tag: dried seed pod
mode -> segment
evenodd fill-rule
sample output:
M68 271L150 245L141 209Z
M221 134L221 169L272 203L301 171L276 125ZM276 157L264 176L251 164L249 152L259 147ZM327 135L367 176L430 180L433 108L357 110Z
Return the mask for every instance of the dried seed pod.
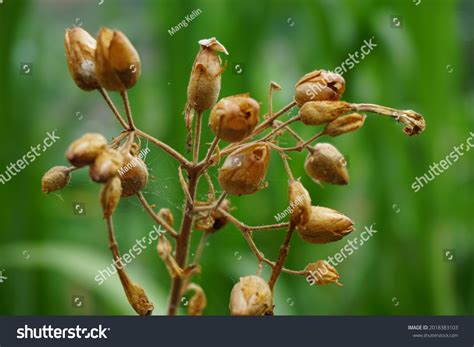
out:
M218 51L228 54L224 46L217 41L215 37L208 39L199 40L200 48L193 64L187 91L187 104L190 108L201 112L210 108L216 103L221 87L221 74L223 71L220 58L217 54Z
M424 131L425 127L425 121L423 117L423 116L416 112L411 110L406 110L402 112L404 112L406 117L401 117L400 116L399 121L405 124L405 127L403 129L404 133L410 136L421 134Z
M363 126L366 116L362 114L356 113L351 113L346 115L341 116L330 122L326 126L324 130L324 134L334 137L343 134L357 130Z
M328 208L317 206L312 206L310 220L304 225L297 225L297 231L300 237L305 241L311 243L324 243L333 242L339 240L353 231L353 223L351 219L337 211Z
M148 181L148 173L147 166L139 156L135 156L128 152L127 153L123 153L124 157L124 164L120 170L118 171L120 179L122 182L122 189L123 187L122 196L127 197L135 194L145 187Z
M216 210L211 213L211 217L213 221L212 227L210 231L215 232L221 229L227 224L228 220L227 216L224 214L218 209L219 210ZM230 210L230 202L228 199L224 199L220 205L219 204L219 208L227 212L231 211Z
M154 308L153 304L149 300L143 288L136 283L133 283L127 274L122 267L118 269L119 277L125 292L128 300L130 304L134 309L140 316L146 316L151 315Z
M332 145L328 143L317 143L308 155L305 161L305 169L308 175L314 180L319 183L321 181L332 184L345 185L349 183L349 175L346 167L347 163L343 155Z
M174 222L174 217L170 210L167 208L161 208L158 213L158 216L162 218L167 223L171 226Z
M304 270L308 273L307 279L310 284L323 285L331 283L334 283L341 287L342 285L338 280L340 276L335 268L324 260L319 260L314 263L311 263L306 266Z
M66 30L64 42L66 58L69 72L74 81L78 87L86 91L93 90L99 88L95 71L95 60L96 40L86 31L78 27L74 27L74 28Z
M223 165L219 170L218 179L221 186L228 194L236 195L251 194L257 191L263 182L268 168L270 156L269 145L264 143L254 143L240 148L231 153L226 159Z
M306 224L309 220L311 212L311 199L309 194L300 181L296 180L290 180L289 185L288 191L289 195L289 203L291 214L291 221L296 225Z
M106 138L102 135L98 133L86 133L80 138L74 141L69 147L66 153L67 158L73 166L78 167L82 167L89 164L93 163L96 158L107 146L107 142Z
M96 158L94 162L90 167L89 174L92 180L99 183L105 183L113 177L117 175L119 170L122 166L124 162L124 159L120 151L114 149L108 148L100 153Z
M345 80L341 75L323 70L315 70L303 76L298 82L295 87L295 100L300 107L307 102L311 101L326 100L332 101L340 99L345 89Z
M141 72L141 64L139 56L136 50L129 40L122 32L113 30L106 28L101 28L97 37L97 47L95 55L96 63L96 73L99 84L105 89L115 91L124 91L133 87L139 79Z
M252 276L241 277L239 282L235 284L231 292L229 306L231 315L238 316L261 316L272 311L273 305L272 293L268 283L258 276L250 275Z
M69 168L64 166L55 166L50 169L43 175L42 180L42 191L47 194L51 192L59 190L65 187L69 183L71 176L71 172Z
M230 142L236 142L241 140L250 134L258 123L260 106L257 101L250 97L248 93L228 97L221 99L212 109L209 120L209 125L216 136L221 139Z
M309 101L304 104L301 108L299 113L301 117L302 122L307 125L318 125L329 122L346 113L351 111L350 104L343 101Z
M102 207L104 215L104 218L108 218L112 215L120 200L122 192L122 188L120 179L116 176L111 178L108 182L104 184L101 190L100 197Z
M159 256L163 261L169 273L172 278L181 278L183 274L183 270L181 268L177 263L175 258L173 257L172 250L172 246L169 240L164 236L160 235L157 245L157 251Z
M154 307L152 303L149 300L143 288L133 282L126 293L129 302L137 313L141 316L146 316L150 315L153 311Z
M201 316L207 304L207 301L206 296L201 286L198 285L194 283L192 283L188 285L187 290L189 291L190 290L194 291L194 295L192 297L189 301L188 308L188 315L191 316Z
M197 217L194 222L194 227L198 230L200 230L212 233L217 231L223 228L227 224L228 220L226 215L219 210L222 209L227 212L230 210L230 202L228 199L224 199L219 205L219 209L215 210L209 215L208 213L204 212L202 216Z

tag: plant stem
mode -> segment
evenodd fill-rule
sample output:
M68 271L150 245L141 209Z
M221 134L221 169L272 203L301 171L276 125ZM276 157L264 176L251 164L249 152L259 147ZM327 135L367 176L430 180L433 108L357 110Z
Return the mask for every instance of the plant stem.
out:
M398 119L400 117L406 116L404 111L384 106L373 104L367 103L363 103L355 104L357 103L353 103L349 106L355 111L360 111L371 112L377 114L389 116Z
M209 148L205 158L199 165L201 167L205 167L210 165L212 161L211 159L214 152L218 145L220 140L216 137L215 137L212 142Z
M289 152L294 151L299 152L303 150L305 147L311 153L313 153L313 150L309 145L316 140L324 135L325 135L324 131L325 130L321 131L312 137L308 140L304 142L297 145L297 146L285 148L281 148L282 151L285 152Z
M176 260L179 267L186 268L187 259L193 219L192 210L193 212L193 203L186 199L185 209L181 226L181 229L176 242ZM181 278L174 278L172 282L171 293L169 302L168 313L170 315L175 315L177 311L182 289L183 281ZM189 176L188 190L194 202L196 192L197 184L199 177L197 170L193 169L188 170Z
M159 147L176 159L179 162L186 168L187 168L191 167L191 163L182 155L173 148L165 143L142 131L138 129L136 129L136 134L140 136L145 138Z
M115 236L112 217L108 216L106 220L108 235L109 248L112 252L114 261L114 265L117 270L119 277L121 283L128 300L133 309L140 315L150 315L153 310L153 304L148 299L144 291L134 283L132 281L126 272L123 265Z
M276 127L268 134L263 137L260 141L265 141L271 137L275 134L280 130L284 128L288 125L294 122L299 120L301 118L298 114L297 116L293 117L288 120L284 122L283 122Z
M194 139L193 158L193 164L196 165L198 161L200 144L201 137L202 119L202 113L203 112L199 111L197 113L195 131Z
M124 120L115 106L113 102L104 88L100 87L98 89L101 94L111 110L124 129L129 130L129 127Z
M155 213L149 204L146 200L142 192L140 190L137 194L137 196L143 206L147 212L152 218L152 219L163 227L173 238L177 238L178 235L171 225L170 225L158 215Z
M131 130L135 130L135 127L132 114L130 105L127 91L125 90L126 91L121 91L120 94L122 98L124 105L125 111L127 116L128 124L129 126L127 127Z
M272 272L271 277L268 283L271 290L273 291L274 286L283 268L284 263L288 254L289 246L294 229L294 224L290 223L285 239L280 249L280 251L278 259L275 266L274 267Z

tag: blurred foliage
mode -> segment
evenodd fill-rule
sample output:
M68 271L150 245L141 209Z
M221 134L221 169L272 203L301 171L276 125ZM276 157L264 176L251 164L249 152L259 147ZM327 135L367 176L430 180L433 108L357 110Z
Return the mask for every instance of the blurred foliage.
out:
M371 54L344 75L347 83L344 99L355 102L371 102L399 108L417 110L427 118L427 131L419 137L405 137L400 126L387 119L369 116L362 130L331 141L349 158L351 181L348 187L317 186L303 173L304 154L294 154L291 166L310 192L314 203L339 210L355 220L357 231L348 237L352 238L374 223L377 234L338 267L343 286L310 287L304 279L283 274L276 286L276 314L323 315L472 314L474 310L473 153L468 152L451 168L416 193L410 188L413 181L465 140L474 129L473 55L474 51L473 1L424 0L417 6L412 1L348 0L266 0L254 1L180 0L135 1L97 0L4 0L0 7L0 115L2 123L1 170L24 155L31 146L41 142L47 132L57 129L60 140L5 185L1 185L0 271L9 279L0 284L0 315L45 314L132 314L115 276L100 287L94 280L98 270L112 262L98 200L99 185L90 182L86 172L75 172L70 186L59 194L43 195L40 189L40 177L51 166L65 164L64 151L70 142L85 132L99 131L111 138L121 130L98 93L86 93L78 89L68 76L63 49L64 28L79 24L94 35L102 25L123 30L137 47L143 61L143 76L129 94L138 126L183 152L185 132L182 114L190 69L201 38L216 36L229 50L221 97L248 91L262 103L263 113L268 109L267 93L270 80L277 81L284 89L273 97L275 110L291 101L294 83L305 73L317 68L334 69L372 36L378 45ZM203 257L202 274L195 279L203 286L209 301L205 314L227 314L230 290L240 276L256 273L256 261L238 231L230 226L210 238ZM287 179L278 156L273 156L268 176L269 188L254 195L232 199L235 215L250 225L274 223L274 215L287 207ZM170 207L178 220L183 197L178 183L175 163L160 150L152 146L146 161L153 177L145 192L148 199L162 207ZM170 281L154 247L149 247L127 268L132 278L143 285L155 303L157 315L165 312ZM115 217L119 245L124 252L154 227L136 199L130 198L121 202ZM294 237L286 266L301 270L307 263L330 256L346 244L346 240L322 246L306 244ZM284 230L259 232L255 239L267 257L275 259L284 236ZM171 37L168 31L198 7L203 13ZM72 295L85 295L84 309L72 308ZM74 215L73 203L85 203L86 216ZM20 74L20 63L33 63L31 75ZM295 126L306 138L315 133L315 128ZM445 261L444 249L455 250L454 262ZM391 16L401 16L401 28L391 26ZM240 75L232 68L238 63L244 68ZM205 126L204 139L211 139L210 131ZM199 196L206 195L203 184Z

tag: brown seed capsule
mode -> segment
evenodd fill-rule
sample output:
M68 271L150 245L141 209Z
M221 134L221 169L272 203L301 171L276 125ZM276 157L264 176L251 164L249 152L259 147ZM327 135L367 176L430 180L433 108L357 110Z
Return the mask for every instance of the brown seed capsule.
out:
M303 76L298 82L295 87L295 101L298 103L299 107L309 101L326 100L332 101L340 99L345 89L345 80L341 75L323 70L316 70Z
M218 51L228 54L224 46L217 41L215 37L208 39L199 40L200 49L195 59L192 69L187 91L187 103L189 107L197 111L203 111L208 109L216 103L221 87L221 74L223 70L220 57L217 54Z
M106 182L118 174L118 170L121 168L124 163L124 159L122 155L119 151L114 149L108 148L99 154L96 158L94 162L90 167L89 174L92 180L99 183L104 183Z
M306 224L309 220L311 212L311 199L309 194L300 181L294 180L290 180L289 185L288 191L289 195L289 203L291 214L291 221L296 225Z
M258 123L259 113L260 107L258 103L247 94L241 94L221 99L212 109L209 120L209 125L216 136L225 141L232 142L236 142L241 140L250 134Z
M50 169L43 175L42 180L42 191L47 194L51 192L59 190L65 187L69 182L71 177L70 168L63 166L55 166Z
M134 309L140 316L147 316L151 314L154 308L153 304L149 300L143 288L136 283L132 282L130 278L122 267L118 269L119 277L125 292L128 300L130 304Z
M204 212L202 216L198 216L194 221L194 225L197 230L205 231L210 233L215 232L223 228L227 224L228 220L226 215L219 210L222 209L227 212L230 210L230 202L228 199L224 199L220 204L218 209L214 211L209 215L209 213Z
M107 141L105 137L98 133L86 133L80 138L74 141L69 147L66 153L66 156L70 163L76 167L82 167L86 165L92 164L97 156L105 149L107 145Z
M351 111L350 105L343 101L309 101L304 104L301 108L299 113L301 117L302 122L307 125L318 125L329 122L346 113Z
M221 229L227 224L228 220L227 216L223 214L220 210L215 210L217 211L212 212L211 217L213 221L211 232L215 232ZM224 199L220 205L219 208L225 210L223 211L229 212L230 208L230 202L228 199Z
M192 283L188 285L187 290L191 290L194 291L194 295L192 297L189 301L188 308L188 315L191 316L201 316L207 304L207 301L206 296L201 286L198 285L194 283Z
M351 132L357 130L363 126L366 116L358 113L353 113L341 116L330 122L326 126L323 133L332 137L338 136L345 133Z
M104 219L110 217L119 203L122 192L122 188L120 179L116 176L103 185L100 195L100 199L104 215Z
M183 270L179 266L176 261L172 253L172 246L169 240L164 236L160 235L157 245L157 251L159 256L163 261L169 273L172 278L181 278L183 274Z
M79 88L88 91L96 89L99 87L96 76L95 69L95 60L96 40L87 32L81 28L75 26L74 28L66 30L64 42L65 46L65 50L69 73Z
M241 277L239 282L235 284L231 292L229 306L231 315L238 316L262 316L271 311L273 307L272 300L272 293L268 283L258 276L250 275L252 276Z
M141 72L141 64L139 56L135 48L124 34L119 31L114 31L107 28L101 28L97 37L97 47L95 56L96 62L96 72L99 83L104 89L115 91L124 91L133 87L139 79Z
M320 181L332 184L345 185L349 183L349 176L346 167L347 163L343 155L332 145L328 143L318 143L313 148L311 152L307 157L305 163L305 169L308 175L314 180L319 183Z
M421 115L414 111L410 110L406 110L402 112L404 112L406 117L400 117L398 120L406 125L403 129L404 133L410 136L421 134L424 131L425 127L425 121L422 115Z
M168 223L170 226L173 225L174 221L174 219L173 215L169 209L167 208L161 208L158 213L158 216Z
M335 268L327 262L322 260L318 260L317 262L308 264L304 270L309 274L306 278L308 282L312 285L316 284L317 285L323 285L331 283L334 283L341 287L342 285L338 280L340 276Z
M297 225L297 231L300 237L305 241L311 243L324 243L333 242L339 240L353 231L353 223L351 219L337 211L328 208L317 206L312 206L310 220L304 225Z
M228 194L236 195L251 194L257 191L263 182L269 165L270 153L268 144L254 143L240 148L231 153L226 159L223 165L219 170L218 179L221 186Z
M148 173L147 166L139 156L135 156L129 153L124 153L124 164L118 171L120 179L122 182L122 196L127 197L135 194L145 187L148 181Z

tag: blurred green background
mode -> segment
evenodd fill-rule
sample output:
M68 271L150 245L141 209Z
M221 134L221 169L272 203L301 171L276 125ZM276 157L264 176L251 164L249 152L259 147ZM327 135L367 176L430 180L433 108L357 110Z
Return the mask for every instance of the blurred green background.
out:
M346 74L345 101L371 102L403 109L414 109L426 116L427 130L420 136L408 138L392 120L370 115L362 130L331 140L348 158L351 181L347 187L315 185L303 170L304 153L292 154L291 166L310 192L314 203L336 209L353 218L357 230L348 237L352 239L373 223L378 233L338 267L343 287L333 285L310 287L304 279L282 274L276 287L276 315L391 315L474 314L473 151L467 152L448 170L415 194L411 187L412 182L469 137L469 131L474 131L474 28L474 3L469 0L392 1L384 0L216 1L208 0L106 1L40 0L4 0L0 5L0 67L1 173L54 129L61 139L9 182L0 186L0 270L7 279L0 283L0 315L132 314L116 275L100 287L93 278L112 261L98 199L99 186L91 182L85 170L74 173L71 185L57 194L43 195L40 188L41 175L53 165L66 165L64 153L69 143L86 132L101 132L110 138L121 130L99 94L82 92L73 84L66 67L63 44L64 29L77 24L94 35L102 25L123 30L138 49L142 60L142 78L129 93L137 125L183 152L185 131L182 113L186 98L186 87L199 39L216 36L229 50L228 67L223 75L221 97L249 91L262 105L262 113L268 111L267 92L270 80L278 82L284 89L274 96L275 110L291 101L294 83L305 73L318 68L333 70L372 36L378 45L372 53ZM229 294L239 276L255 274L258 265L239 232L231 225L209 238L202 261L202 274L195 278L207 294L208 306L204 314L227 315ZM250 225L275 223L274 215L287 207L287 179L279 158L273 154L268 175L269 188L254 195L231 199L235 215ZM153 177L144 193L156 206L171 208L178 223L183 196L176 175L177 166L165 153L150 145L151 152L145 160ZM152 245L127 267L130 276L144 287L154 303L156 314L165 314L170 280ZM152 229L153 224L134 197L122 201L114 217L120 249L124 252ZM306 244L294 236L286 266L298 270L310 262L331 256L346 244L347 239L325 245ZM275 259L284 236L284 230L258 232L254 238L267 257ZM197 8L203 12L185 28L170 36L169 30ZM318 129L299 126L294 127L307 139ZM25 76L19 67L24 63L32 63L32 71ZM85 215L75 215L74 203L84 204ZM73 306L74 295L83 297L80 309ZM451 262L446 259L446 249L456 255ZM211 140L210 130L205 126L204 139ZM199 239L198 231L193 238L194 246ZM291 144L286 136L281 144ZM400 19L398 27L392 17ZM204 196L204 183L199 195Z

